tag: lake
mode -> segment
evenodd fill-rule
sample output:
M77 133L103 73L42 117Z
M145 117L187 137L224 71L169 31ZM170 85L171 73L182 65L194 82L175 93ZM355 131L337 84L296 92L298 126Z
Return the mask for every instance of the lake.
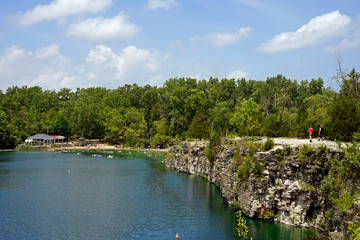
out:
M235 211L224 201L218 188L202 178L167 169L159 158L148 157L141 153L112 158L96 157L84 154L44 152L0 152L0 239L145 239L174 239L177 232L181 239L204 239L208 240L237 239ZM256 220L248 219L249 235L255 239L305 239L315 232L311 230Z

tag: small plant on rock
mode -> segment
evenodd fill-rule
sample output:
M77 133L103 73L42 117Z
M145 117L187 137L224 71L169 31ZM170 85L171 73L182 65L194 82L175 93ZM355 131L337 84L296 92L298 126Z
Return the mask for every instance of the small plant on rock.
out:
M273 148L274 144L275 144L273 139L269 138L268 138L264 144L262 146L263 151L268 151Z

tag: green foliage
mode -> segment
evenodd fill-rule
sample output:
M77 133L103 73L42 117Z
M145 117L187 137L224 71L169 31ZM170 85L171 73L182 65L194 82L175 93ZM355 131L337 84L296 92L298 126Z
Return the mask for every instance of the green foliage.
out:
M289 131L290 129L288 123L286 122L285 115L278 113L274 113L276 114L272 114L266 118L264 123L263 126L263 130L262 130L264 134L270 137L277 137L284 136L288 136Z
M315 152L315 148L309 145L305 145L307 144L303 145L301 149L300 150L299 158L300 160L300 164L304 166L308 164L313 160L314 160Z
M262 145L262 149L263 151L267 151L273 148L273 147L275 143L273 139L269 138L267 138L266 142Z
M300 185L301 189L305 190L306 191L314 191L315 190L315 186L314 186L310 184L301 183Z
M356 191L352 193L350 192L348 187L340 189L339 188L337 195L338 195L337 198L335 198L331 199L333 204L342 211L345 211L351 208L356 199L357 195Z
M216 154L218 153L220 149L219 148L221 142L221 138L220 134L216 132L212 132L210 136L210 140L208 145L204 152L205 155L211 164L213 164L214 163Z
M66 137L69 137L71 134L71 130L69 121L64 114L63 114L59 112L55 119L54 120L50 125L50 130L51 134L58 135L62 135Z
M264 171L266 166L266 162L261 162L256 158L255 157L252 165L252 171L255 176L255 177L260 178L264 177L263 176L262 172Z
M261 129L262 115L260 105L258 105L251 97L249 100L239 101L238 99L238 104L235 108L235 111L230 119L230 123L237 131L240 135L260 135L261 133Z
M34 149L34 147L32 145L20 144L15 147L15 151L33 151Z
M297 111L296 120L296 129L295 136L299 137L303 137L307 136L307 132L306 132L309 125L310 124L306 121L308 117L308 109L307 105L305 101L303 101Z
M290 146L286 146L284 149L285 153L288 155L290 155L292 151L292 148Z
M264 217L272 219L275 218L275 214L269 211L267 211L264 215Z
M247 150L245 151L245 155L241 155L240 151L239 153L239 148L236 152L235 150L234 158L237 170L238 177L246 182L248 179L250 175L250 173L253 173L255 177L260 178L262 177L262 173L266 166L266 162L261 162L256 158L254 158L254 154L258 151L259 146L255 143L252 141L245 141L241 143L243 144L243 145Z
M249 179L251 168L252 170L253 159L250 153L246 153L246 155L242 157L239 158L237 162L238 166L237 167L237 173L239 178L243 180L247 181L248 177Z
M360 223L358 222L350 222L348 226L347 234L348 232L350 239L351 240L360 240Z
M332 138L343 141L350 141L353 133L359 131L360 121L360 110L359 101L352 97L344 95L339 95L341 96L336 97L333 102L329 109L330 122L329 127L330 134Z
M284 151L281 149L279 148L274 151L275 156L274 154L277 164L279 164L281 166L283 166L285 163L284 155Z
M169 135L169 128L166 122L165 123L165 119L162 119L164 120L154 122L153 133L155 133L151 141L151 145L153 146L157 146L159 145L164 148L164 147L168 145L171 139L170 138L168 135Z
M200 139L206 139L209 137L210 133L210 124L204 112L202 111L198 112L197 112L191 123L189 127L189 137L192 137Z
M242 210L241 212L240 210L236 212L237 222L237 228L238 234L241 239L247 239L248 237L248 232L249 230L247 224L246 226L246 221L244 217L242 215Z
M328 197L329 205L340 211L346 211L352 208L353 204L359 196L357 187L360 183L360 179L359 175L360 171L360 145L354 141L350 144L345 143L345 147L342 148L346 156L346 160L341 161L337 159L332 159L329 165L329 172L327 176L322 180L321 185L321 189L323 194ZM359 136L355 133L354 137L355 139Z
M167 80L164 85L159 87L146 85L128 84L112 90L98 87L70 89L64 88L57 91L43 90L39 87L12 87L1 93L0 104L0 148L12 148L31 135L42 132L65 135L70 138L75 135L91 138L104 138L113 143L129 144L124 141L130 141L131 145L148 144L168 144L169 139L183 139L190 137L207 139L212 131L225 137L230 134L251 135L265 135L271 137L300 136L306 132L305 125L312 124L317 127L320 123L326 126L326 136L346 141L355 132L359 130L360 122L359 92L357 88L360 74L353 69L348 75L342 74L343 79L340 94L324 88L322 79L303 80L298 82L279 75L260 81L241 79L220 79L214 78L199 81L192 78L172 78ZM159 129L159 124L166 127L164 131Z

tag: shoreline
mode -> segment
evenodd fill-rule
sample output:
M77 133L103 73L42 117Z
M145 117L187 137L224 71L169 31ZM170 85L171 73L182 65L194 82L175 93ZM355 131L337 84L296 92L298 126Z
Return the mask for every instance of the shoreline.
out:
M115 146L106 145L100 146L95 146L87 147L77 146L57 147L52 147L41 145L39 146L34 146L34 150L48 150L53 151L72 150L79 150L79 151L83 150L87 150L92 151L90 150L101 151L136 151L140 152L145 151L153 152L168 153L169 149L155 149L141 148L143 149L137 148L115 148ZM15 151L15 149L0 149L0 152L10 152Z
M167 153L168 151L168 149L148 149L142 148L144 149L132 148L115 148L115 146L105 145L104 146L96 147L98 146L85 147L81 147L77 146L73 147L47 148L50 150L60 150L58 151L65 150L91 150L106 151L110 150L115 151L139 151L139 152L143 151L158 152Z

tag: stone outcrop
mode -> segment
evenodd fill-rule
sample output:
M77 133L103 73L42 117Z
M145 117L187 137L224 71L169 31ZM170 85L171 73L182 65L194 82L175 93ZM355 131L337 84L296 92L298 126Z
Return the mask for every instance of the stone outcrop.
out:
M261 152L261 144L241 140L237 141L224 139L214 158L210 161L206 153L207 142L189 142L171 148L165 161L167 167L206 178L220 188L223 196L229 203L242 210L247 216L257 218L272 220L286 224L296 226L314 227L322 229L326 225L325 213L326 209L325 205L326 197L321 194L320 185L328 170L327 160L335 158L339 159L344 158L340 150L330 149L324 146L314 152L302 150L303 146L295 147L279 146L267 152ZM340 227L335 224L331 230L335 230ZM257 149L249 154L250 148Z

